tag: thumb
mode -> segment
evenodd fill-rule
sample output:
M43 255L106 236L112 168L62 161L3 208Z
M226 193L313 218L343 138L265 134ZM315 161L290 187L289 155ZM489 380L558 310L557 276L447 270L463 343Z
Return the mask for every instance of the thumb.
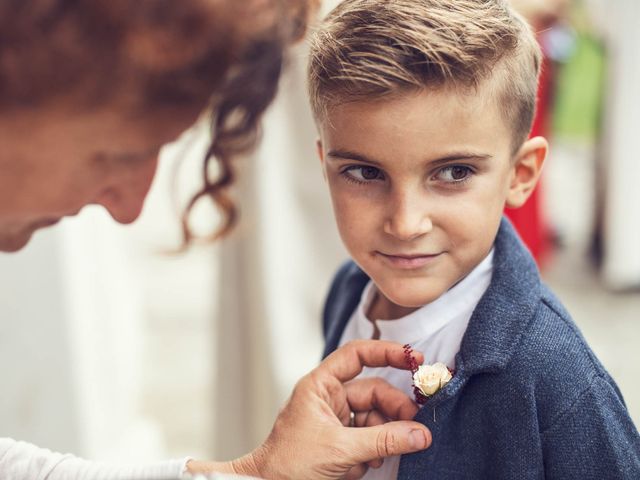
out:
M348 459L354 464L365 463L376 459L410 453L426 449L431 445L432 438L429 429L420 423L411 421L397 421L371 427L353 428L345 428L346 443L351 447L347 450L352 458Z

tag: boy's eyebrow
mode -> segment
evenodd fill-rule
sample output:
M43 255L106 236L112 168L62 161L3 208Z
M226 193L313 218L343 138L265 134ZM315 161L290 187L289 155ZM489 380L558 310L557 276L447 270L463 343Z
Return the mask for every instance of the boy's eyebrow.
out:
M353 152L346 150L330 150L327 154L327 156L337 158L349 160L353 160L371 164L380 165L380 163L363 155Z
M429 164L436 165L452 161L465 160L489 160L493 155L470 152L464 152L455 152L428 162ZM327 154L327 156L337 158L349 160L353 160L380 166L382 163L360 154L346 150L330 150Z
M468 160L476 160L485 161L494 157L489 154L485 154L470 152L455 152L440 158L435 159L429 162L430 164L435 166L453 161Z

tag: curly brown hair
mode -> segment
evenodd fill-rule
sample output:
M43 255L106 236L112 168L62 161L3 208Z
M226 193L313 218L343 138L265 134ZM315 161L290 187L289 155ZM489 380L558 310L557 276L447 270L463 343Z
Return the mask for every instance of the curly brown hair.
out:
M253 149L259 137L259 125L262 115L275 96L288 47L304 35L310 15L317 8L317 0L4 0L0 4L0 109L38 107L54 100L72 98L88 108L105 104L122 91L130 92L135 98L135 108L143 110L174 105L210 106L212 140L203 163L203 186L190 201L182 217L185 247L195 240L189 226L190 212L201 198L211 198L221 210L223 220L212 238L225 236L238 220L236 208L227 193L234 180L233 159ZM213 162L217 162L217 175L211 176Z

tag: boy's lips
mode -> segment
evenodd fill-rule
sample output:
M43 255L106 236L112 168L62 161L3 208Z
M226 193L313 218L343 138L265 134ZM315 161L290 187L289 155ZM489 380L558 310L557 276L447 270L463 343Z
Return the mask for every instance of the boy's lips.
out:
M415 269L423 267L431 263L442 254L441 253L433 254L390 254L377 251L375 253L384 259L384 261L391 265L392 267L402 269Z

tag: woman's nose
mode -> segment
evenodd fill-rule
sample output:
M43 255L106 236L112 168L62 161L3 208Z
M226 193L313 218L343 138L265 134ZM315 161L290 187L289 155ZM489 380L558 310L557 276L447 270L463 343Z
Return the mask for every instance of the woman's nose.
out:
M125 171L113 176L113 178L109 184L100 194L95 203L102 205L116 221L123 224L127 224L131 223L137 219L142 211L146 197L148 193L155 175L157 164L157 158L154 158L143 165L138 164Z

